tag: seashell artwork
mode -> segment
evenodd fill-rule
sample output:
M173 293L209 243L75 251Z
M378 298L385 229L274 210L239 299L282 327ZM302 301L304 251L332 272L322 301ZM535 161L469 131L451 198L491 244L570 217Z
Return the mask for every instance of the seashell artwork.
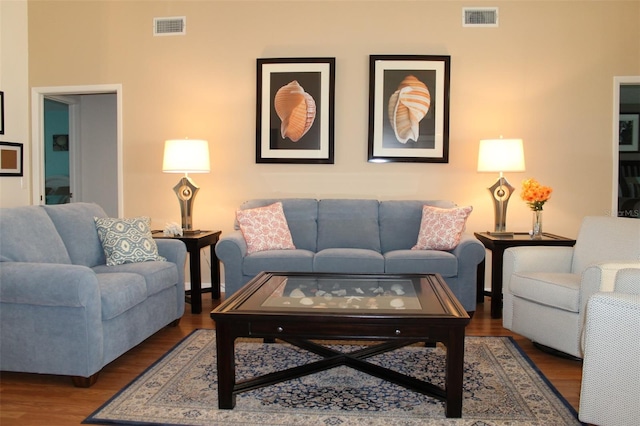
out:
M398 295L404 295L405 293L403 289L402 285L398 284L393 284L391 287L391 291L395 292Z
M281 134L282 138L289 138L292 142L297 142L306 134L313 124L316 114L316 103L312 96L305 92L303 87L295 80L282 87L275 93L274 104L276 112L281 121Z
M291 291L289 296L293 298L301 298L305 297L305 295L303 291L298 288L296 288Z
M388 112L391 125L398 141L405 144L410 140L417 141L419 134L419 124L429 111L431 100L430 92L425 84L412 75L408 75L402 81L395 92L389 98Z
M304 297L299 300L300 304L310 306L308 305L313 305L314 303L312 299L307 297Z
M390 306L397 309L401 309L405 307L404 301L400 298L395 298L390 301Z

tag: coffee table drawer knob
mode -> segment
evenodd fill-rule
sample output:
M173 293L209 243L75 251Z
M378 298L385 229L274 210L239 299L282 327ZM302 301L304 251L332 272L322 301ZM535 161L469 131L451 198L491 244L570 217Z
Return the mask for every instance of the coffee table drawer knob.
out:
M401 333L402 332L398 329L396 329L395 332L396 335L400 335Z
M277 332L282 333L284 331L283 327L279 326L276 328Z

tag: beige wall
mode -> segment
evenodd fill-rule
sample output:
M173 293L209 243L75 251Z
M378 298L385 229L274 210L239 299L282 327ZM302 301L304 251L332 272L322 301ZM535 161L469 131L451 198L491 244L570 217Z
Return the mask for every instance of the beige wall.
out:
M28 111L29 99L28 75L27 12L27 0L8 1L0 0L0 91L4 91L4 134L0 136L0 141L22 143L24 159L24 177L0 177L0 207L10 207L30 204L30 168L29 115Z
M471 231L492 229L493 210L487 189L498 175L476 173L478 140L499 136L524 138L527 172L506 175L518 189L522 179L532 176L555 189L552 200L545 206L545 231L575 236L582 216L611 213L613 76L640 75L640 1L499 1L478 3L450 1L86 1L29 1L29 86L123 84L124 208L126 216L149 214L158 228L168 221L179 221L179 207L172 189L179 176L161 173L163 141L169 138L207 138L210 142L213 172L192 177L202 188L196 200L194 226L231 231L235 208L245 199L260 197L347 197L393 199L451 199L459 204L475 206L467 227ZM448 164L403 163L373 164L367 162L368 118L368 62L370 54L430 54L451 56L450 160ZM295 165L255 164L256 57L336 57L335 165ZM470 5L499 6L500 27L486 29L462 28L461 7ZM153 17L187 16L187 36L152 37ZM531 214L516 193L509 206L508 229L529 230Z

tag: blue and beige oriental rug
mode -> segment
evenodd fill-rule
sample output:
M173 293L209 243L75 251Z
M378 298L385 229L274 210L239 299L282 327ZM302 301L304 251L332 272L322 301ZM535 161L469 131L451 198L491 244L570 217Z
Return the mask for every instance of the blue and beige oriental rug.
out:
M217 400L215 330L196 330L83 422L92 424L181 425L302 425L344 426L349 425L385 426L440 425L504 426L543 425L580 425L576 413L522 352L514 341L507 337L467 337L465 343L465 368L463 414L461 419L446 419L441 401L384 381L344 366L278 384L239 394L234 410L219 410ZM318 356L284 343L265 344L258 340L241 340L236 345L236 379L249 378L317 360ZM444 383L444 356L446 349L439 345L435 348L413 345L368 360L440 386Z

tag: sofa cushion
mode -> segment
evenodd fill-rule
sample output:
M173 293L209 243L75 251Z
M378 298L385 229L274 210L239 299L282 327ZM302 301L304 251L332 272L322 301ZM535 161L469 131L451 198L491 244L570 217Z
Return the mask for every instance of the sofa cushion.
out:
M367 249L341 248L330 248L319 251L315 256L313 263L313 272L350 273L384 273L384 258L379 252Z
M175 286L178 281L178 271L176 266L173 262L157 261L147 261L143 262L129 263L112 266L100 265L92 268L97 274L114 273L123 273L136 274L142 276L144 280L146 296L150 296L170 287Z
M452 250L458 245L461 235L465 229L467 219L473 209L471 206L448 209L443 209L424 205L422 212L422 216L420 230L417 239L416 245L411 248L414 250Z
M359 200L347 199L341 200L328 199L318 201L318 239L317 250L321 251L330 248L355 248L366 249L381 252L378 216L379 202L375 200Z
M0 248L0 261L71 264L71 260L64 243L57 231L54 224L43 208L39 206L23 206L25 207L6 208L0 209L0 233L1 237Z
M249 254L261 251L295 249L295 248L281 201L267 206L250 209L239 209L236 213L236 217L242 233L247 245L247 253Z
M394 250L409 249L415 245L420 228L423 206L428 205L443 208L451 208L456 207L454 202L443 200L429 200L425 201L417 200L388 200L386 201L381 201L379 207L379 220L381 247L382 253L386 253Z
M433 250L394 250L384 254L385 262L385 273L399 274L404 273L431 274L437 273L444 277L455 277L458 273L458 260L456 256L447 251Z
M150 229L150 217L127 218L123 219L113 218L105 218L95 217L95 224L98 234L100 240L105 253L107 266L113 266L121 264L151 261L165 261L166 259L159 256L156 243L152 236Z
M282 202L283 209L295 248L309 250L315 252L317 247L317 227L318 201L314 199L294 198L289 199L257 199L244 202L239 209L246 209L260 207L269 205L279 201ZM235 229L239 230L240 228L236 218L235 225Z
M313 272L313 261L314 253L307 250L295 249L293 250L274 250L258 252L248 255L244 258L242 274L246 276L254 276L263 271L276 272Z
M69 203L71 204L51 205L43 206L45 210L53 222L67 249L72 263L89 267L106 263L105 255L97 233L94 217L106 217L106 214L100 206L94 203Z
M103 321L114 318L144 301L147 297L145 281L141 275L121 272L113 272L109 273L97 273L97 277L100 290L100 295Z
M509 286L511 293L515 296L541 304L572 312L578 313L580 308L580 290L581 274L538 272L532 272L528 273L522 272L513 274L510 281Z

